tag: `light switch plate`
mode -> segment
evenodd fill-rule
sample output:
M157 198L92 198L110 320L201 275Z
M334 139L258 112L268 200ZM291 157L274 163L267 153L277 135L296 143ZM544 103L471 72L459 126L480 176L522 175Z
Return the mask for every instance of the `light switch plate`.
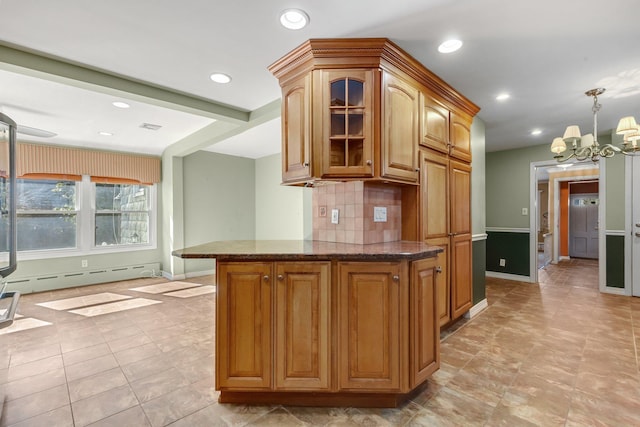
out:
M522 215L524 216L528 215L528 208L522 208Z
M387 208L385 207L374 207L374 222L387 222Z
M337 209L332 209L331 214L331 223L334 224L338 224L339 222L339 210Z

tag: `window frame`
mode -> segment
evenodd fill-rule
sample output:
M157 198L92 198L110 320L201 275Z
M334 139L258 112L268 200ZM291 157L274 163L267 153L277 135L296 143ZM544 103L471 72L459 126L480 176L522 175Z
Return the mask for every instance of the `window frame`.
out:
M95 246L95 218L96 212L95 191L95 183L91 182L91 176L83 175L81 181L76 181L76 248L47 249L39 250L18 251L18 260L30 260L107 254L151 250L157 249L157 220L158 216L157 191L157 184L147 184L149 189L148 200L149 212L149 243L100 246Z

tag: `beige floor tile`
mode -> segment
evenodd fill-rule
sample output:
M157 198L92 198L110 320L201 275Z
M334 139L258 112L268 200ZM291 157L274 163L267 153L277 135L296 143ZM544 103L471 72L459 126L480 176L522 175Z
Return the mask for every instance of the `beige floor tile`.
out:
M160 294L173 291L181 290L189 288L200 287L201 285L194 283L178 281L171 281L173 282L162 283L156 284L133 288L129 289L132 291L154 294Z
M139 401L142 403L156 398L183 387L189 385L190 383L178 369L174 368L144 378L130 384Z
M9 401L35 393L53 388L61 385L65 385L66 381L64 369L59 368L23 378L4 384L3 388L5 400Z
M89 317L97 316L117 312L143 307L156 304L161 304L161 301L153 300L142 298L137 298L133 299L117 302L107 303L89 307L72 310L69 312Z
M118 367L118 362L112 354L109 354L74 364L66 367L66 371L67 381L71 382L83 378L95 375L95 374L110 370L114 368Z
M126 385L128 383L120 368L116 367L96 374L78 379L73 381L69 381L68 386L70 399L71 403L85 399L112 389Z
M108 302L117 301L131 298L133 297L107 292L104 293L92 294L76 297L39 303L36 305L56 310L68 310L80 307L86 307L92 305L101 304Z
M105 418L89 425L92 427L150 427L151 425L144 412L140 406L135 406L111 416Z
M199 287L170 292L163 294L163 295L167 296L183 298L188 298L207 294L211 294L216 292L216 288L213 286L203 286Z
M69 398L66 385L61 385L39 392L38 392L13 400L4 403L2 415L2 424L8 426L24 420L44 414L69 404Z
M73 426L73 417L70 405L66 405L61 407L27 419L12 425L11 427L66 427Z
M71 403L74 417L75 427L80 427L88 425L138 405L135 395L128 385L124 385L76 402Z

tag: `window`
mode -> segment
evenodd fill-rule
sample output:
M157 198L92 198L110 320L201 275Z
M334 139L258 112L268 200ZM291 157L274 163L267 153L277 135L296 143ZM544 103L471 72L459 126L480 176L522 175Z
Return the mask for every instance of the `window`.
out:
M70 248L75 248L77 244L77 216L78 212L76 200L76 181L17 179L17 245L18 251Z
M105 252L147 249L155 248L155 236L156 206L155 185L129 184L117 184L98 182L92 182L89 176L78 176L76 181L65 176L61 179L40 178L36 179L17 179L17 224L18 250L22 259L36 259L44 257L69 256ZM0 219L0 232L3 226Z
M145 243L149 243L149 186L143 185L117 184L95 184L95 202L96 206L95 221L95 246L126 245Z

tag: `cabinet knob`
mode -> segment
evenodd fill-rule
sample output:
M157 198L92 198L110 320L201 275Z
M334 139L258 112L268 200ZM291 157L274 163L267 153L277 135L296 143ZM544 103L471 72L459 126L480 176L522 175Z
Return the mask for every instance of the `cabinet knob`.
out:
M420 172L420 168L415 168L415 172Z
M309 167L309 163L308 162L304 162L306 163L303 163L303 167Z
M284 280L284 276L281 274L280 273L277 277L277 278L279 281L283 281Z
M371 160L367 160L366 163L366 165L370 166L372 165L372 161Z
M640 232L636 232L635 235L636 237L640 237Z
M640 223L636 223L635 225L636 227L640 227Z
M399 276L397 275L393 275L392 279L393 279L394 282L398 282L399 280Z
M264 275L263 278L264 281L269 281L269 277L268 275Z
M437 274L438 273L442 273L442 268L441 266L437 266L435 270Z

